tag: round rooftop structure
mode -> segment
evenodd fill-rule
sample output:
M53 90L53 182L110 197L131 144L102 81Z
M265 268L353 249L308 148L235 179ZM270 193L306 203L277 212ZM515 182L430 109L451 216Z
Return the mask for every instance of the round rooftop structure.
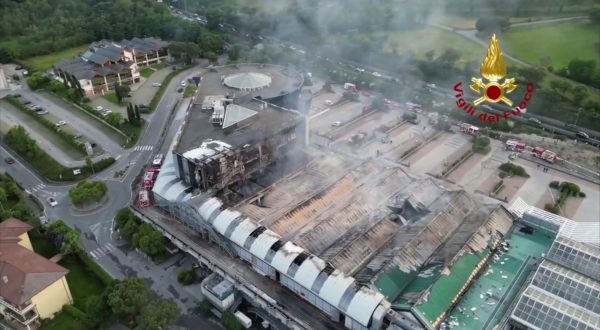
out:
M268 75L262 73L252 72L243 72L229 75L223 78L223 83L229 87L245 91L251 91L258 90L269 87L273 79Z

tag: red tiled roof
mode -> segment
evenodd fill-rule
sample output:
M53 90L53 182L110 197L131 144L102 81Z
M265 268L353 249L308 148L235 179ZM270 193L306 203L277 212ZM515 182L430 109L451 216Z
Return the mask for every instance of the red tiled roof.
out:
M33 227L16 219L12 218L6 220L0 224L0 298L14 305L19 306L28 301L34 296L55 282L68 273L68 270L18 244L19 239L17 237Z

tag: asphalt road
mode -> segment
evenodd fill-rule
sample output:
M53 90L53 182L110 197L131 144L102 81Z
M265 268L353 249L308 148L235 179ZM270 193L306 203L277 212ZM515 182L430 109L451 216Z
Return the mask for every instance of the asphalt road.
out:
M130 250L112 229L114 216L119 209L128 205L131 199L131 183L142 167L148 163L155 153L170 112L181 98L182 94L176 92L176 88L180 81L192 76L199 69L197 67L179 74L172 81L154 113L150 115L148 125L140 139L139 145L152 147L144 150L137 148L125 150L113 141L107 141L111 153L117 157L117 163L91 179L102 180L107 184L109 201L96 210L86 213L78 212L73 206L67 192L75 184L61 184L47 182L20 162L20 158L7 150L4 145L0 145L0 155L2 159L11 156L17 160L14 164L9 165L2 161L0 170L5 171L19 182L24 189L40 199L46 206L44 213L49 220L61 219L81 233L82 245L103 268L113 276L120 279L132 276L139 276L147 279L151 284L152 289L162 296L174 299L183 311L182 324L187 325L193 324L203 329L222 329L213 322L195 314L192 309L196 307L200 296L197 292L191 292L177 283L176 274L186 264L181 260L172 260L157 266L135 250ZM18 92L52 112L68 114L72 113L24 88ZM81 123L87 126L89 134L107 139L104 134L88 124ZM126 174L120 178L114 178L113 172L128 167ZM59 204L55 207L51 207L45 202L49 196L55 198ZM185 107L180 107L179 111L185 111ZM170 126L172 130L179 127ZM172 131L169 136L174 136Z

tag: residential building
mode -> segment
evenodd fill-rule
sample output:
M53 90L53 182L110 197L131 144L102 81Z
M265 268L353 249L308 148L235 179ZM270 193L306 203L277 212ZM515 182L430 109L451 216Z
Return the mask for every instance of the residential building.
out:
M40 325L40 320L52 318L55 313L60 311L64 305L73 303L73 299L66 279L67 269L33 252L32 244L27 233L33 227L15 218L10 218L0 223L0 317L9 323L15 324L27 329L33 329Z
M130 40L123 40L119 43L103 40L91 44L85 52L74 58L60 61L53 66L54 73L58 79L72 87L80 88L85 96L103 95L114 89L114 85L127 85L140 82L139 66L146 66L164 61L168 58L168 43L154 38L134 38Z

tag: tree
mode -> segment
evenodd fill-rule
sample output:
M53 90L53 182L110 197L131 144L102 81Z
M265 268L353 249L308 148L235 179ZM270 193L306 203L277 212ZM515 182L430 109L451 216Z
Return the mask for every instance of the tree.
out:
M41 72L35 72L27 79L27 83L29 87L33 90L41 89L42 88L46 86L50 81L47 77L43 76Z
M121 114L116 112L112 112L107 115L105 119L107 123L117 128L119 128L123 122L123 118Z
M135 223L137 218L135 216L128 207L124 208L120 209L117 213L115 217L115 229L117 230L123 228L128 221L133 219Z
M107 187L105 183L100 181L92 182L94 181L81 181L77 186L70 189L69 191L69 195L74 205L80 205L96 201L97 202L103 197L104 197L107 191Z
M385 103L383 97L379 96L375 97L377 98L374 98L371 104L371 106L377 110L383 110L387 107L385 107Z
M0 208L3 212L4 210L4 209L3 202L4 204L7 200L6 191L5 192L4 188L0 187Z
M573 88L572 92L573 96L573 100L572 100L574 104L579 105L583 103L583 102L588 96L589 95L587 87L586 87L582 85L578 85Z
M343 99L354 102L358 101L358 93L354 93L349 91L345 91L342 96L343 98Z
M138 314L144 306L148 304L148 297L150 290L147 282L140 278L128 278L122 281L117 281L112 285L109 288L107 295L107 304L115 315L122 317L133 317Z
M134 114L138 124L139 126L141 123L141 118L138 104L135 104L134 110Z
M191 270L183 270L179 273L177 278L179 283L183 285L188 285L192 284L197 280L197 276L195 271L193 269Z
M124 98L128 97L129 93L130 93L131 89L128 85L119 85L115 82L114 88L117 99L120 104L122 102Z
M452 48L449 48L445 50L443 54L439 56L436 60L436 62L444 68L446 69L450 69L454 67L456 63L460 58L460 53Z
M589 17L590 21L594 24L600 24L600 9L595 9L590 12Z
M550 87L555 91L564 95L565 94L570 92L573 86L569 82L562 80L554 80L550 81Z
M139 325L142 329L157 330L165 329L170 325L174 323L180 315L181 311L175 302L169 299L159 298L151 302L143 307L137 319Z
M123 226L123 233L125 237L127 240L131 240L133 236L137 231L139 226L138 222L133 218L129 219Z
M47 229L47 233L54 245L60 248L61 253L65 255L73 254L77 252L81 249L79 242L79 233L75 231L66 225L63 220L58 220L53 222L49 225Z
M154 228L153 226L147 223L143 223L145 224L140 225L136 233L133 235L131 240L134 247L138 248L148 255L152 257L160 254L164 252L164 239L161 233Z
M129 102L126 109L127 113L127 119L130 124L134 124L136 122L135 113L134 115L133 105L130 103Z
M537 85L541 84L546 74L544 70L544 69L537 67L522 67L517 70L518 73L525 81L522 83L533 82Z
M243 328L242 324L235 317L231 312L225 312L222 319L223 324L227 330L242 330Z
M585 84L592 84L592 79L594 75L596 64L596 60L582 60L574 59L569 62L568 67L568 76L572 79Z
M198 306L201 312L206 315L209 314L212 307L211 303L206 299L204 299Z
M106 300L106 294L96 295L91 296L86 299L85 308L86 313L94 320L96 324L107 318L110 314L110 310Z
M186 42L174 41L169 44L168 48L170 53L172 57L178 60L182 60L186 64L191 64L195 58L197 58L201 52L200 47L196 44L192 42Z
M481 32L498 31L507 29L510 25L509 19L506 17L483 17L478 19L475 25L476 29Z

